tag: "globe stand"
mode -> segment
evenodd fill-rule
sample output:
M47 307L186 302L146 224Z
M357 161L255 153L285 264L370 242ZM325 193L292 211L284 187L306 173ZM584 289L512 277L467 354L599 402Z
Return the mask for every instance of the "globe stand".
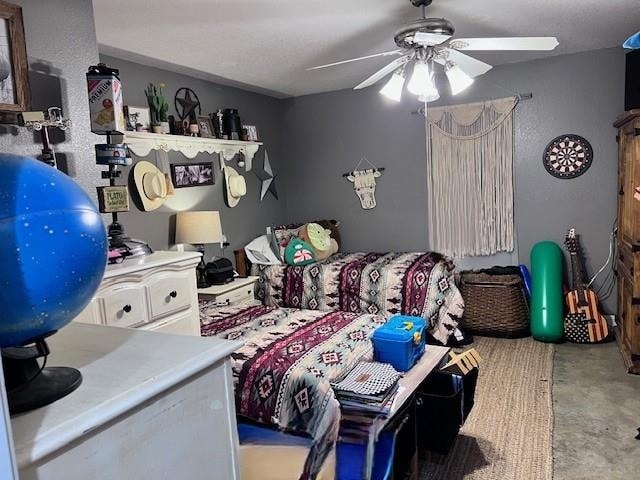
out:
M9 411L11 415L26 412L50 404L74 391L82 382L82 375L77 369L69 367L50 367L42 368L38 362L38 358L48 356L49 349L43 337L30 346L26 347L12 347L2 348L2 358Z

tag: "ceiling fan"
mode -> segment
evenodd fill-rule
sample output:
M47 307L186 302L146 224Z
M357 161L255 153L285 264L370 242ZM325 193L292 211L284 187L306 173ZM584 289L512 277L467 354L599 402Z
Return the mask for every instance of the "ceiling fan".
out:
M406 23L395 32L394 39L398 49L309 68L308 70L315 70L382 56L400 56L353 88L361 89L374 84L391 73L394 73L379 93L395 101L400 101L407 74L408 65L413 63L413 72L407 84L407 90L416 95L420 101L426 102L435 101L440 97L434 81L434 63L443 66L453 95L460 93L471 85L475 78L489 71L493 66L465 54L461 51L528 50L553 50L558 44L556 37L513 37L491 38L452 38L455 30L453 24L445 18L426 18L426 8L433 0L410 0L413 5L421 8L422 18Z

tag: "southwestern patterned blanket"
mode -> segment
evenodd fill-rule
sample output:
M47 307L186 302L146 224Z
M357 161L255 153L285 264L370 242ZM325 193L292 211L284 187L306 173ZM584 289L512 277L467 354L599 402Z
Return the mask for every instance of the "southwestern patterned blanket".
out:
M265 305L326 311L337 310L349 312L379 314L388 317L398 313L423 317L429 321L429 333L444 344L455 329L464 310L464 301L454 282L453 276L454 264L445 257L435 252L413 253L338 253L323 261L304 266L272 265L252 265L252 274L259 276L257 287L257 296Z
M314 478L337 439L340 419L340 407L329 384L348 372L359 360L372 360L373 350L369 335L386 320L380 316L339 311L328 312L258 306L216 307L212 302L200 302L201 335L244 341L244 346L231 355L237 414L287 431L305 434L313 438L313 446L306 463L303 478Z

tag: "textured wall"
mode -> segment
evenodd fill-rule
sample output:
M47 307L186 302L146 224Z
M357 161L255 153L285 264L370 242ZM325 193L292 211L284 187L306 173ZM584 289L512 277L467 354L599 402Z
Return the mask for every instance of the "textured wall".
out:
M227 208L223 200L223 185L217 155L200 154L195 160L188 160L178 152L169 153L170 162L177 163L204 161L214 161L215 186L176 189L176 196L170 199L158 210L151 212L139 212L133 204L130 212L120 216L128 235L148 241L154 249L165 249L173 245L173 218L177 210L219 210L224 232L232 246L224 253L230 257L234 248L238 248L263 232L266 226L282 222L284 218L284 186L281 179L275 180L279 187L280 201L268 194L261 203L259 197L260 183L253 171L245 172L237 166L237 160L229 164L245 177L248 193L235 208ZM200 99L203 114L214 112L219 108L232 107L237 108L244 123L257 125L260 140L264 142L273 168L277 172L281 169L283 156L281 119L283 115L283 105L275 98L215 84L183 75L106 56L101 56L102 61L120 70L125 104L137 106L147 106L144 90L149 82L166 84L165 95L170 105L169 113L175 115L174 96L177 88L186 87L193 89ZM254 158L254 165L262 165L265 148L261 147ZM209 246L206 253L220 255L219 246ZM153 152L146 160L156 161Z
M466 92L454 100L444 96L437 104L463 103L507 96L512 92L533 92L533 99L517 105L515 117L516 221L520 262L527 263L531 248L536 242L547 239L561 243L568 227L575 226L582 237L590 267L597 267L607 258L610 230L616 214L616 145L612 121L623 110L624 60L622 49L613 48L497 67L481 78ZM378 87L360 91L346 90L284 100L287 106L285 126L289 136L286 178L287 192L287 220L292 221L320 216L341 219L344 244L347 250L422 250L428 248L426 217L425 140L424 120L410 112L418 106L409 94L401 104L393 104L378 94ZM541 162L542 151L551 138L564 133L576 133L590 140L596 155L589 172L575 180L559 180L546 173ZM386 170L378 182L376 193L378 205L374 210L362 210L351 185L340 174L352 169L362 155ZM475 259L474 265L503 263L508 256Z
M91 0L11 0L22 6L26 38L33 110L45 109L51 106L61 106L65 115L73 121L73 127L64 133L52 133L60 167L64 169L95 198L95 186L100 170L95 164L93 144L100 138L91 133L88 121L88 105L85 75L88 66L97 62L98 56ZM40 135L14 126L0 126L0 151L27 155L39 155L41 148Z

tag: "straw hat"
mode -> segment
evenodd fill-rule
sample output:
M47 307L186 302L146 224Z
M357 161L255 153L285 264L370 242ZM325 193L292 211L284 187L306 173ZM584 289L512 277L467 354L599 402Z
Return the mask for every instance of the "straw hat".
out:
M167 188L165 175L152 163L145 161L140 161L135 164L133 171L133 175L134 185L140 197L142 209L145 211L151 211L160 207L164 202L167 195Z
M246 183L244 177L238 174L238 173L234 168L227 166L224 167L225 201L229 208L235 207L239 202L242 196L246 195Z

